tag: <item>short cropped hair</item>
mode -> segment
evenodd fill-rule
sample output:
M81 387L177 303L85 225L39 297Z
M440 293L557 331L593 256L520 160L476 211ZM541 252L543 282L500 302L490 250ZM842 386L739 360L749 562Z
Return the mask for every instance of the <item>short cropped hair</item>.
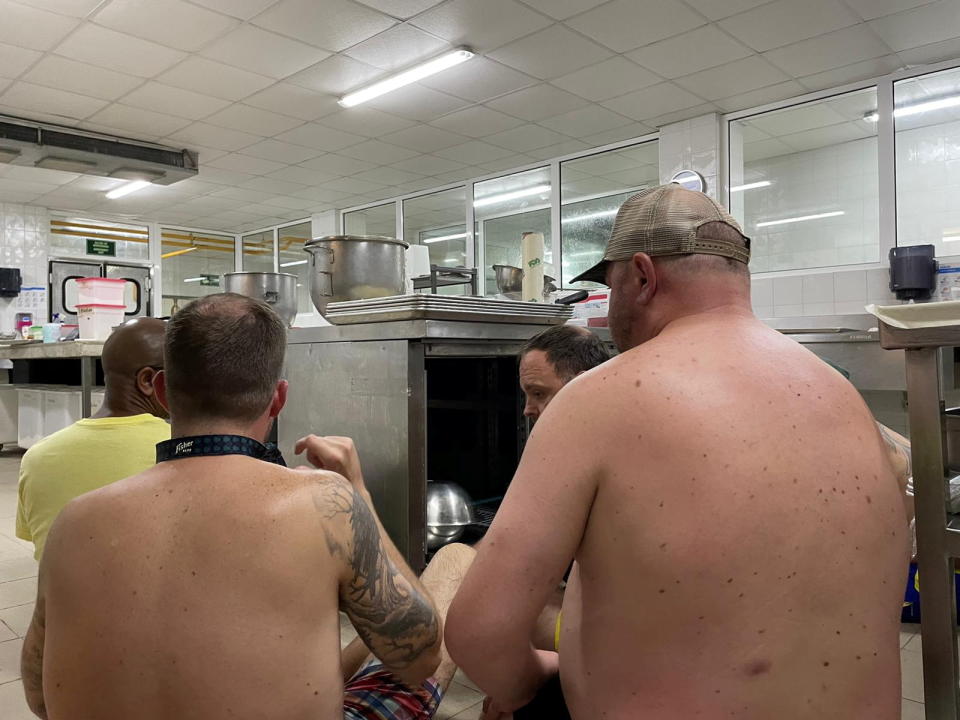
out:
M178 311L168 323L164 351L167 396L173 419L254 421L267 409L282 373L286 343L286 327L280 318L267 303L231 292L206 296L193 301Z
M603 343L595 334L580 327L568 325L556 325L541 332L528 341L521 350L520 359L531 351L538 350L544 352L558 376L567 381L607 361L611 357Z

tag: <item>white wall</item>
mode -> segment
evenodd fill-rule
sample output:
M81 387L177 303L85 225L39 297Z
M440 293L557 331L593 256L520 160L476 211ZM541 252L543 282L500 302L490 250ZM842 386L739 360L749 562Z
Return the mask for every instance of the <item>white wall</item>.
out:
M23 279L23 287L42 287L45 292L47 285L47 264L49 240L49 214L46 208L8 203L0 205L0 266L20 268ZM24 310L18 306L27 295L22 293L19 304L17 298L0 298L0 332L8 333L14 330L15 314ZM47 308L44 291L44 301L39 313L39 319L42 323L46 319Z

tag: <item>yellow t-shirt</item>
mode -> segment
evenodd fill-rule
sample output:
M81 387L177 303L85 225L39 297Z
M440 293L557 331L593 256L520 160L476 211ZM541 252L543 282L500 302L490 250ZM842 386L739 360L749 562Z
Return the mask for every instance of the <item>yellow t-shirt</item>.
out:
M19 498L16 525L16 536L35 543L35 559L41 559L47 534L58 514L69 501L80 495L141 472L156 463L156 443L170 439L170 426L163 420L147 413L136 416L84 419L45 438L29 449L22 458L19 477Z

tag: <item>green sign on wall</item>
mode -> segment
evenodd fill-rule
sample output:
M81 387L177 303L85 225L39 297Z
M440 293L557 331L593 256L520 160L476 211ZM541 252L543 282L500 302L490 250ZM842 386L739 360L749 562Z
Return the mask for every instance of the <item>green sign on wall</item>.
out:
M89 239L86 240L86 251L88 255L116 257L116 242L107 240Z

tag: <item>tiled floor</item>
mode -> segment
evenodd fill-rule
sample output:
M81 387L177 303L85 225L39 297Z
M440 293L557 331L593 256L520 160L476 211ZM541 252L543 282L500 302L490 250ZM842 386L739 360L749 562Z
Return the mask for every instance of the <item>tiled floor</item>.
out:
M17 472L20 454L0 452L0 717L4 720L34 720L23 699L19 670L19 653L22 640L30 619L35 596L37 567L32 558L32 546L15 538L14 525L17 496ZM906 625L901 629L902 689L903 720L923 720L924 716L920 636L916 633L918 626ZM437 720L475 720L479 717L482 695L468 678L458 672L441 706ZM355 635L349 624L344 623L343 640L345 645Z

